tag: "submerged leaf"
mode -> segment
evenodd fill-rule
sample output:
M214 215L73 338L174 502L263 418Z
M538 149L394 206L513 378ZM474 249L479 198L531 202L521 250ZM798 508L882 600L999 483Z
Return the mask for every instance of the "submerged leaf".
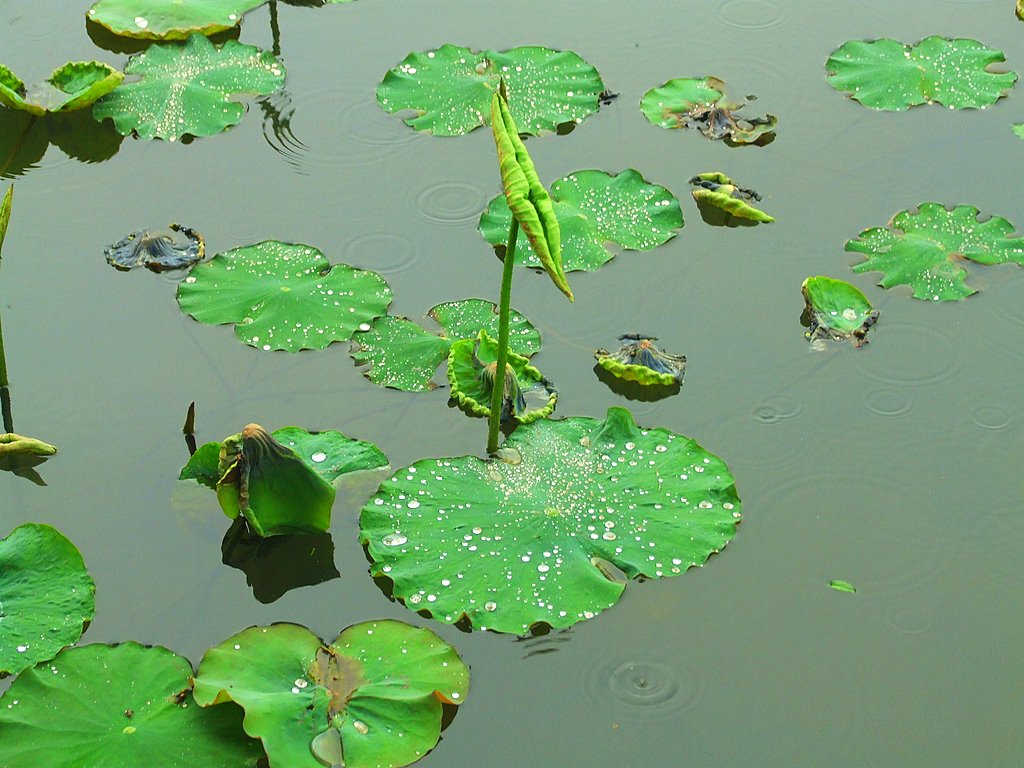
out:
M393 474L362 509L359 534L372 560L371 575L392 579L394 596L414 611L429 611L433 618L450 624L465 620L474 627L521 634L539 623L561 628L592 617L617 601L625 586L594 562L595 557L612 564L628 577L669 577L705 562L711 553L721 550L733 536L741 513L733 479L725 463L687 438L662 429L639 429L625 409L611 408L604 420L576 417L560 420L540 420L517 429L503 444L519 458L515 461L471 457L424 459Z
M244 13L264 4L266 0L176 0L99 0L87 11L87 18L119 36L152 40L156 39L175 40L185 39L192 33L210 35L230 29L238 25Z
M439 136L461 135L489 123L492 96L502 78L506 82L512 115L521 132L536 135L544 131L556 131L560 125L577 123L597 111L604 85L595 68L572 51L559 51L537 46L523 46L500 52L486 50L476 53L467 48L446 44L435 50L411 53L396 67L389 70L377 88L377 101L381 108L390 113L412 110L417 114L404 120L410 127Z
M1018 76L1013 72L991 72L988 66L1006 59L1001 51L990 49L975 40L930 36L912 46L890 39L848 41L831 54L826 64L828 84L868 107L881 110L900 111L923 103L937 103L953 109L980 108L994 104L1012 87Z
M115 89L124 78L124 74L103 62L70 62L55 70L47 80L28 87L5 66L0 65L0 104L36 115L61 112L70 112L90 106L97 100Z
M1024 241L1013 235L1014 227L1008 220L995 216L980 222L978 209L964 205L949 209L938 203L929 202L920 204L916 212L905 210L896 214L887 228L870 228L846 243L846 250L866 254L866 259L852 266L854 273L879 271L884 274L878 284L885 288L906 284L912 287L914 298L937 301L959 300L976 293L975 289L965 284L967 273L963 266L969 262L985 265L1012 263L1024 266Z
M117 242L107 247L104 252L107 262L117 269L125 271L142 266L154 272L186 268L190 267L202 260L205 252L205 243L202 235L191 228L172 223L167 230L161 231L140 230L132 232Z
M849 283L821 276L806 278L801 288L805 303L805 316L809 329L804 336L810 341L829 339L841 341L849 339L857 348L867 343L866 334L877 321L879 314L860 290Z
M621 379L647 385L674 386L682 383L685 371L686 357L674 355L665 352L653 344L657 337L635 334L627 334L619 337L622 344L617 352L611 353L603 349L596 350L594 355L601 367Z
M246 711L245 732L261 739L272 766L295 768L320 768L324 765L342 765L352 768L400 767L416 761L437 744L442 726L442 703L460 705L468 693L469 671L454 649L430 631L391 620L358 623L345 630L328 646L308 629L291 623L246 629L206 652L195 679L195 700L204 708L232 700Z
M1011 128L1015 135L1016 135L1020 138L1024 139L1024 123L1011 124Z
M745 118L737 114L744 104L724 101L724 82L716 77L699 78L679 78L670 80L661 86L647 91L640 102L641 110L650 122L666 129L695 128L708 138L739 145L745 144L766 143L775 130L777 118L769 113L762 117Z

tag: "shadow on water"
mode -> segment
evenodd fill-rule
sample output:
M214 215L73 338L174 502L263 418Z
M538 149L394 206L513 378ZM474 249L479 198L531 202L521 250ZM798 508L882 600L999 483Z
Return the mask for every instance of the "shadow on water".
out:
M621 379L597 364L593 369L598 378L610 389L615 393L629 400L645 402L655 402L679 393L681 386L678 382L668 386L657 384L642 384Z
M0 109L0 177L9 178L17 177L37 167L51 143L70 157L84 163L98 163L108 160L118 152L123 138L108 121L100 122L93 120L89 109L63 114L33 115L18 110Z
M750 227L757 226L758 222L734 216L731 214L704 201L697 201L697 208L704 222L712 226L733 228L740 227Z

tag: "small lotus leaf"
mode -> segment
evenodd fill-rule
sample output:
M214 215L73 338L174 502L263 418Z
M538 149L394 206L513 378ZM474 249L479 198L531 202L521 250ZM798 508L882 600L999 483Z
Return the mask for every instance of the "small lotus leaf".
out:
M490 103L501 79L507 83L511 114L520 131L533 135L555 130L562 124L579 122L599 109L599 96L605 89L597 70L575 53L534 46L517 47L504 52L486 51L475 53L467 48L446 44L435 50L411 53L396 67L389 70L377 88L377 103L389 114L413 109L417 115L404 120L408 126L440 136L460 135L491 122Z
M77 642L93 617L95 586L76 547L53 527L39 524L27 524L15 528L0 544L0 677L18 673L38 662L50 659L62 648ZM0 764L8 766L1 758Z
M851 583L841 580L831 580L829 584L830 587L835 590L847 593L856 593L856 588Z
M135 231L105 249L105 257L108 263L117 269L125 271L142 266L154 272L187 268L201 261L205 252L205 243L202 235L191 228L172 223L166 231L153 231L145 230Z
M1015 263L1024 267L1024 241L1013 235L1014 226L1004 218L994 216L984 221L978 221L979 209L964 205L949 210L939 203L927 202L919 205L917 212L901 211L894 216L887 228L871 228L860 233L857 238L846 243L846 250L866 254L866 259L852 266L855 273L879 271L884 274L878 284L886 289L900 284L912 286L914 298L938 301L958 300L974 294L977 290L965 284L967 273L962 265L971 262L984 265Z
M682 383L685 371L686 357L666 353L652 343L658 338L637 334L628 334L618 338L623 343L615 354L603 349L595 350L595 357L601 367L619 378L645 385L670 387Z
M849 283L821 276L805 278L801 289L806 305L805 311L810 325L806 336L809 340L822 339L849 340L858 348L867 342L866 333L877 321L879 314L860 290Z
M1013 72L991 72L988 66L1006 59L1001 51L990 49L975 40L959 38L955 39L931 36L912 46L890 39L848 41L831 54L826 64L828 84L866 106L880 110L901 111L918 104L935 103L956 109L985 107L996 103L1013 85L1018 76Z
M724 82L716 77L698 78L679 78L670 80L661 86L650 90L643 97L640 104L641 110L650 122L666 129L695 128L708 138L718 140L723 139L733 144L754 144L774 134L778 119L770 114L755 118L745 118L736 114L745 104L724 101Z
M61 112L71 112L91 105L97 100L114 90L124 78L124 74L105 63L93 62L70 62L55 70L47 80L29 87L8 69L0 64L0 104L36 115Z
M50 661L23 672L0 699L0 764L7 768L201 768L252 768L263 754L258 741L246 738L242 730L242 712L235 706L201 709L192 699L190 677L193 671L190 662L166 649L128 642L117 645L89 645L66 649Z
M415 762L437 743L441 729L442 703L461 704L468 693L469 671L453 648L429 631L389 619L352 625L327 646L307 628L288 623L247 629L206 652L195 680L195 699L204 708L232 700L245 710L244 732L261 739L273 768L321 768L325 765L344 765L348 768L400 767Z
M200 322L211 324L235 323L236 335L247 344L267 351L278 350L297 352L303 349L321 349L336 341L348 340L359 328L368 329L373 319L384 314L391 299L391 289L379 274L342 264L331 266L319 250L306 245L265 241L255 245L231 250L193 268L188 278L179 286L177 296L180 308Z
M761 200L761 195L755 191L737 186L733 180L719 172L706 172L690 178L690 184L696 185L691 194L698 205L704 203L720 209L733 216L758 222L769 223L775 221L772 216L751 205L752 202Z
M1020 138L1024 139L1024 123L1011 124L1011 128L1015 135L1016 135Z
M99 0L87 11L87 18L118 36L145 39L181 40L193 33L211 35L233 28L241 22L243 14L264 4L266 0L147 0Z
M498 336L498 317L493 303L478 298L437 304L427 313L443 328L440 335L428 331L409 320L390 316L379 318L370 330L354 337L352 355L357 364L371 364L363 374L376 384L406 391L422 391L436 388L432 380L440 364L447 359L452 343L458 340L475 338L481 329L494 336ZM509 348L528 357L539 351L541 344L540 334L528 320L515 310L510 310Z
M458 341L453 344L448 359L448 377L451 389L451 398L472 414L485 417L489 416L498 352L498 343L483 330L477 338ZM557 401L557 393L539 370L529 364L528 359L509 350L504 385L501 421L507 421L513 417L522 424L545 418L553 412Z
M610 408L604 421L581 417L539 421L520 427L504 442L505 459L468 457L424 459L393 474L362 509L359 534L372 560L371 575L393 580L393 594L414 611L428 610L435 619L451 624L465 619L474 627L522 634L538 623L564 628L614 605L625 587L614 571L619 568L627 577L670 577L703 562L732 538L741 512L732 476L723 462L689 439L660 428L638 429L627 409Z
M134 133L141 139L159 138L174 141L184 135L200 137L214 135L239 122L246 106L232 97L239 95L266 95L278 89L285 80L285 68L271 53L230 40L217 48L201 34L194 34L183 44L158 44L131 58L125 68L125 74L142 76L139 81L123 84L94 104L93 115L96 120L111 118L116 129L123 135Z
M0 200L0 253L2 253L2 249L9 224L12 207L14 185L12 184L6 191L2 200Z
M646 182L636 170L628 169L614 175L596 170L577 171L554 182L550 187L554 210L560 228L562 265L566 271L595 271L614 256L604 245L611 241L628 250L647 250L667 242L684 223L678 200L666 188ZM492 200L480 218L479 228L487 242L496 245L505 245L512 217L504 196L498 196ZM535 268L542 267L529 243L521 240L516 243L516 262Z

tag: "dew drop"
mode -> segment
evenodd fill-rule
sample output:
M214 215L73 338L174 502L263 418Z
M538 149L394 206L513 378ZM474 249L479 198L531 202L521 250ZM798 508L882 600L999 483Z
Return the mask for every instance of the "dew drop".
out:
M396 532L387 535L382 539L382 543L386 546L400 546L404 544L408 541L407 537L400 533Z
M495 611L497 607L496 603L492 601L488 601L485 605L485 610L491 612Z
M318 463L322 462L326 460L327 456L324 452L316 452L311 456L311 460Z
M18 645L16 650L20 653L24 653L28 650L28 646L26 645Z
M353 728L359 733L363 735L367 734L369 730L368 726L363 722L356 719L353 723Z
M136 17L134 20L135 25L140 29L145 29L148 25L148 20L143 17Z

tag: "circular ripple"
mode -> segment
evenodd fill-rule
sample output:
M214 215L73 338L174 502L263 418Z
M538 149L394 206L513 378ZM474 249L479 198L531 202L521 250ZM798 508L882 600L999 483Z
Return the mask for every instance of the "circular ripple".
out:
M692 670L685 668L680 670L661 663L619 656L604 660L591 669L588 685L595 698L609 704L614 708L617 717L626 716L638 719L660 719L692 707L696 704L703 692L703 682Z
M1006 429L1012 422L1014 418L1014 414L1010 409L992 405L976 407L972 412L972 421L975 426L981 429L994 431Z
M793 398L785 395L772 395L766 399L753 410L753 418L761 424L775 424L796 417L802 410L802 405Z
M719 17L724 24L737 29L752 30L766 29L781 24L783 19L783 12L781 7L777 4L768 0L727 0L719 5L718 10Z
M888 614L889 621L901 634L918 635L926 633L932 628L934 621L931 611L917 604L894 607Z
M903 385L918 385L935 383L950 377L961 367L961 351L946 332L926 326L899 322L884 324L884 342L871 346L868 354L858 354L857 359L862 371L871 378L885 383Z
M880 388L868 392L864 399L868 410L877 415L890 417L904 415L910 411L912 403L908 395L900 390L888 388Z
M432 185L418 194L416 200L417 210L429 220L444 223L463 223L477 219L486 206L487 199L483 190L476 186L460 182L444 182Z
M407 269L417 262L420 255L415 243L410 239L402 235L385 232L364 235L350 242L346 249L347 261L356 264L363 264L381 274L393 274Z
M998 313L1011 322L1017 325L1024 326L1024 276L1015 276L1015 278L1004 281L994 288L989 289L989 298L994 302Z

